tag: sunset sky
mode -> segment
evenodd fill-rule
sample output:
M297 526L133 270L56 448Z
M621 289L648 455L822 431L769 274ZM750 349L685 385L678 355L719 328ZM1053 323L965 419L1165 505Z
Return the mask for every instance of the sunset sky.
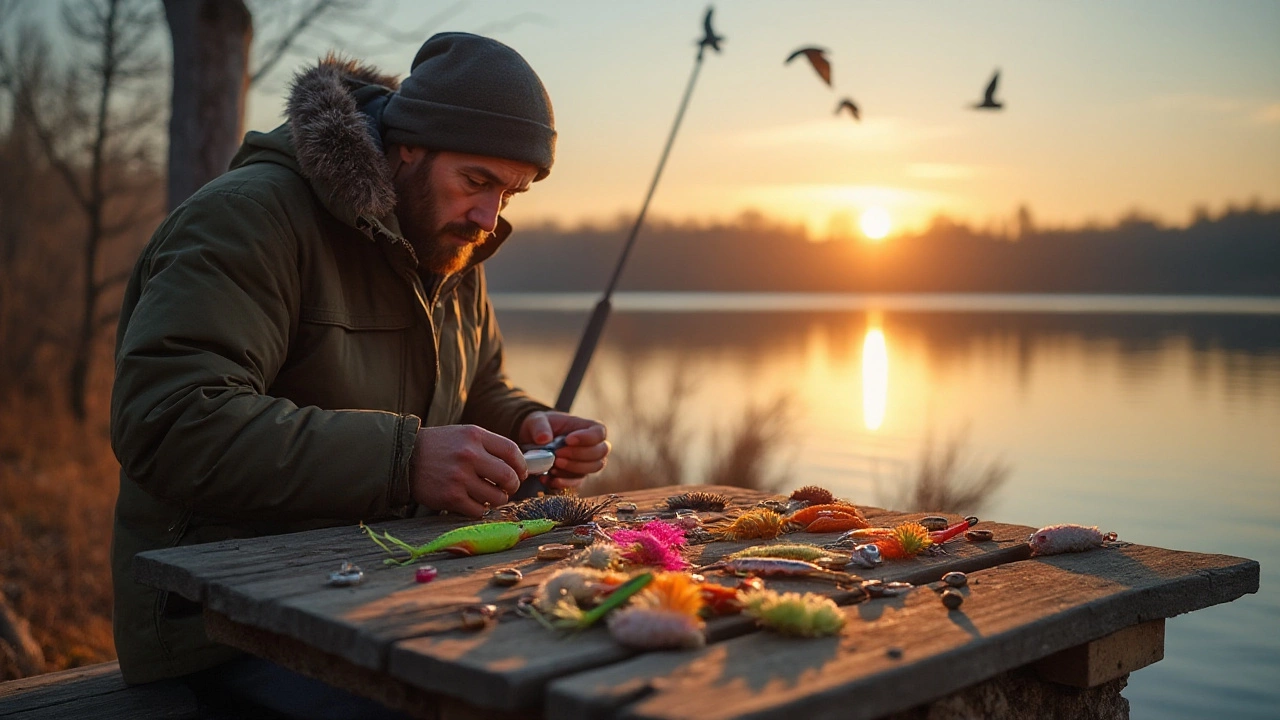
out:
M808 225L815 235L850 232L871 205L888 209L895 231L921 224L938 211L979 224L1005 220L1024 202L1041 224L1109 222L1135 208L1174 223L1185 223L1198 203L1217 213L1230 202L1280 204L1280 4L1271 0L1219 2L1148 1L1047 3L986 0L963 2L736 1L716 6L716 30L727 38L722 55L709 54L650 213L671 220L729 220L748 209ZM607 221L635 214L649 182L691 70L706 3L671 0L640 3L532 0L525 2L377 3L394 29L414 30L443 9L455 8L435 29L484 32L518 49L541 75L553 99L560 136L555 171L507 212L513 221ZM380 42L366 30L335 28L336 39L309 38L306 49L315 54L344 39L343 50L404 74L419 43ZM248 126L263 130L279 123L286 70L252 91ZM834 88L827 88L804 62L782 63L795 48L812 44L830 49ZM994 69L1001 69L1001 113L972 111ZM845 95L862 107L861 124L833 112Z

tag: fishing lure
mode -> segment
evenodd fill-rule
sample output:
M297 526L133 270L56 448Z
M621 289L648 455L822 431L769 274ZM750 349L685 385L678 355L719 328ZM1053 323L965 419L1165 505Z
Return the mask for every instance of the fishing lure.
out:
M611 636L622 645L639 649L694 648L705 646L704 622L700 616L704 603L701 587L685 573L660 573L631 599L631 604L610 616L608 625Z
M667 498L665 502L668 510L688 509L698 511L721 512L731 500L728 496L718 493L703 491L694 491L685 493Z
M844 627L846 619L836 604L830 598L812 593L803 594L791 592L780 594L771 590L763 589L743 594L744 613L755 618L761 626L784 634L806 637L817 637L835 635Z
M618 569L624 562L621 551L613 542L600 542L585 548L572 558L572 562L577 565L600 570L611 570Z
M427 544L415 547L398 539L384 531L380 538L377 532L361 523L362 530L381 548L393 556L397 552L388 543L407 553L408 557L404 559L389 558L384 560L384 564L403 565L412 563L426 555L437 552L447 552L467 556L494 553L509 549L522 540L548 532L556 527L555 521L546 519L515 522L499 522L483 523L461 527L447 532Z
M815 533L840 532L866 527L867 521L856 516L844 514L823 514L804 528L804 532Z
M891 538L894 534L894 529L886 527L871 527L850 530L841 535L833 542L828 544L828 547L832 546L849 545Z
M775 576L795 578L816 578L832 580L839 584L862 580L859 576L825 569L816 564L800 560L777 558L745 557L743 558L726 559L698 569L699 572L715 569L737 574L751 574L761 576Z
M616 588L627 580L626 574L583 567L571 567L562 569L554 573L537 586L533 598L534 608L548 612L563 600L567 599L576 607L582 605L593 605L600 597Z
M739 590L736 588L712 582L703 582L699 587L703 602L702 615L707 616L714 616L730 614L740 612L742 607Z
M920 523L906 522L894 527L892 537L875 541L873 544L878 548L883 558L889 560L910 558L920 554L934 544L929 533Z
M827 532L871 527L859 509L854 505L845 503L829 503L831 504L810 505L786 517L786 527L793 529L802 529L812 532ZM828 528L816 530L810 527L820 520L826 520L817 527Z
M653 520L636 529L619 529L612 532L610 538L620 549L623 560L633 564L659 567L666 570L678 570L686 568L688 564L681 553L681 549L685 544L684 531L673 524L658 520Z
M728 526L713 533L716 538L722 540L774 539L780 536L784 531L784 521L783 517L765 508L754 508L745 512L732 521Z
M610 612L622 606L653 580L654 574L649 571L638 575L617 586L608 596L592 609L583 611L573 597L566 595L562 596L549 608L542 610L535 604L529 608L531 615L544 626L554 630L580 630L589 628Z
M813 545L796 543L785 543L773 545L757 545L735 552L728 556L732 559L748 557L769 557L801 560L811 562L826 559L831 559L832 553L821 547Z
M961 521L943 529L930 532L930 539L933 544L940 545L948 541L977 524L980 520L975 516L970 516Z
M596 514L610 505L612 501L607 498L599 502L594 503L582 497L566 495L544 495L526 499L513 504L502 506L498 511L503 518L510 521L541 519L555 520L558 526L577 526L591 522Z
M1034 555L1048 555L1072 552L1082 552L1101 546L1106 542L1117 540L1117 534L1113 532L1101 533L1096 526L1084 526L1073 524L1059 524L1041 528L1031 535L1028 541Z
M813 485L808 485L794 490L789 496L791 500L816 505L831 504L837 502L835 497L828 489Z

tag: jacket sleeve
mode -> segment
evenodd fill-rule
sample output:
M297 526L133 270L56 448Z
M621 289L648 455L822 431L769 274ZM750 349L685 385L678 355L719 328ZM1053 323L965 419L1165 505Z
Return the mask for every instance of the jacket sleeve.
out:
M540 410L551 410L549 406L535 400L512 384L505 372L503 341L487 290L483 268L477 268L477 316L479 320L480 336L477 372L470 388L461 421L465 423L475 424L517 441L520 425L529 413Z
M409 504L408 466L419 418L384 412L303 407L265 393L285 360L301 302L296 239L259 200L225 190L190 202L170 217L141 265L126 298L126 325L119 334L111 412L113 447L124 471L150 493L212 517L312 518L359 519L388 514Z

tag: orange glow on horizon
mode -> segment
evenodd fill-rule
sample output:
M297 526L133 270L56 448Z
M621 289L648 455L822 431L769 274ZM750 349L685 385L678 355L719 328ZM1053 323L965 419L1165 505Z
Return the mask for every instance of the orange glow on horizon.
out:
M867 208L861 213L859 221L859 228L867 239L874 241L879 241L887 237L892 227L892 222L889 212L883 207L876 204Z

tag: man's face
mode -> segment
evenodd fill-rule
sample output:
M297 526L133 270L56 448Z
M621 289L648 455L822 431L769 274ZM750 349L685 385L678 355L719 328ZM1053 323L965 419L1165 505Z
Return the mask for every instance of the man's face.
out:
M429 154L424 148L400 146L395 150L401 161L394 177L398 200L396 212L403 233L414 247L422 267L438 274L450 274L465 268L474 251L497 227L498 216L514 194L526 191L538 172L534 165L519 161L443 151Z

